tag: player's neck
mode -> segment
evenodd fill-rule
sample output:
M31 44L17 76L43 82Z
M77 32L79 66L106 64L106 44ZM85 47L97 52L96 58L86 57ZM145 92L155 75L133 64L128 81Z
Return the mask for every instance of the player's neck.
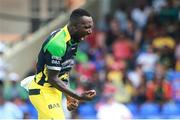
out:
M70 24L67 25L67 28L72 39L75 40L75 42L80 42L78 41L80 38L75 34L75 32L73 28ZM77 40L77 41L76 41Z
M70 35L72 36L76 33L75 32L70 24L68 24L67 27L68 30Z

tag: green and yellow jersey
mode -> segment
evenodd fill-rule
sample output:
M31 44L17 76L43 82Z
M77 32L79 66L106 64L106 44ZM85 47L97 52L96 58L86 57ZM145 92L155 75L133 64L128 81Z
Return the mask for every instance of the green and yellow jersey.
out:
M35 82L41 86L52 87L51 84L48 83L48 78L47 69L59 71L59 78L60 76L62 81L63 80L67 82L67 80L69 76L69 72L73 66L74 64L74 58L76 54L78 45L78 43L74 41L71 37L69 32L67 28L67 26L66 26L60 30L55 31L51 33L51 35L47 38L43 44L39 54L38 56L37 67L37 71L35 77Z

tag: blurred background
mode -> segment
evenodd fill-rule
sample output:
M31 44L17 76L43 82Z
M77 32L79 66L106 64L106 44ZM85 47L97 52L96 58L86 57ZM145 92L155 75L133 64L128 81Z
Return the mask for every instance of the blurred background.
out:
M36 119L38 114L28 99L27 93L24 88L20 87L20 81L27 76L35 74L35 69L37 57L39 51L42 43L49 34L54 30L62 27L67 23L70 13L73 9L81 7L89 11L94 18L95 26L93 34L86 38L86 41L81 43L76 60L76 64L71 72L70 83L71 81L71 88L79 92L89 89L95 89L97 92L97 97L91 102L81 103L76 111L69 113L65 107L64 110L67 118L72 119L134 119L180 119L180 0L0 0L0 119L8 118L13 119L21 118L28 119ZM63 107L66 101L63 97Z

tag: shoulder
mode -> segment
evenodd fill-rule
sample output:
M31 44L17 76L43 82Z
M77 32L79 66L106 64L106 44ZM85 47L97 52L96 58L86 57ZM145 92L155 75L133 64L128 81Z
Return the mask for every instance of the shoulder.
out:
M65 35L63 30L62 30L58 32L57 32L54 34L53 35L48 42L44 47L43 50L44 52L48 51L51 55L59 57L61 57L65 54L66 48Z

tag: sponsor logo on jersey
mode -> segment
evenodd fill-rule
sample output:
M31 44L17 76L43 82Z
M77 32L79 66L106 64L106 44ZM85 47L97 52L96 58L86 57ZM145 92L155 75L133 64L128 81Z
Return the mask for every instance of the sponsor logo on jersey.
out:
M59 103L55 103L53 104L49 104L48 107L50 109L56 108L60 108L60 107Z
M61 57L53 56L52 55L52 59L58 60L62 60L62 58Z

